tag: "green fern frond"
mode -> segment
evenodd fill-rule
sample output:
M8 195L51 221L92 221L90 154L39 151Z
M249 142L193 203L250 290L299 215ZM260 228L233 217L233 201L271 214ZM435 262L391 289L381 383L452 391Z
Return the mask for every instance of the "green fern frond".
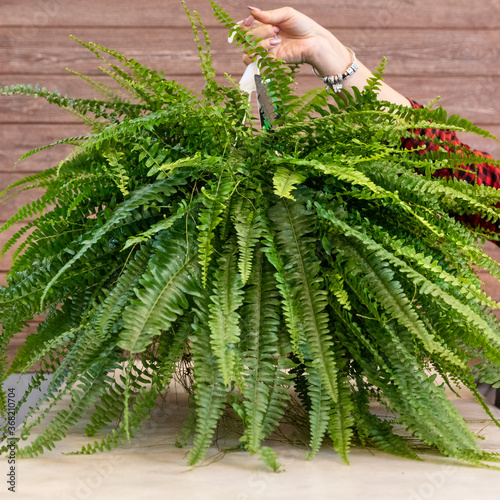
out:
M390 254L386 251L383 259L375 259L373 249L379 247L365 236L348 227L345 223L339 221L331 211L326 212L318 205L318 213L342 229L343 236L335 240L336 247L348 263L344 273L350 272L359 276L363 272L363 279L388 313L394 317L420 340L429 352L437 352L458 367L465 369L463 362L458 356L432 337L411 304L411 300L405 293L401 285L385 259L390 259ZM351 243L344 237L356 234L360 246Z
M50 288L63 273L67 269L79 259L93 245L108 232L112 229L116 228L134 209L146 203L153 201L160 201L162 196L175 192L177 185L184 183L182 178L162 180L158 181L152 185L140 188L132 193L129 198L122 203L114 212L112 217L96 231L93 232L91 238L84 241L79 250L55 275L48 284L45 289L41 299L41 304Z
M282 255L279 252L276 245L274 236L271 232L269 221L264 218L263 246L262 251L265 253L267 258L276 270L275 275L276 283L282 299L282 308L294 355L298 357L301 362L304 362L304 358L300 348L300 334L302 330L299 315L300 304L293 292L293 287L285 275L285 262Z
M113 289L105 291L106 295L96 315L96 330L104 335L107 335L112 326L124 310L125 305L129 303L130 299L135 295L135 291L139 284L147 269L147 266L153 250L149 244L145 244L134 255L121 272L119 277L113 284Z
M293 200L295 200L291 193L295 188L296 185L301 183L305 180L305 176L298 172L293 172L283 167L278 167L275 174L273 178L274 189L274 193L280 197L287 198Z
M242 367L239 351L237 345L240 339L239 315L238 310L243 302L243 296L241 276L237 273L236 250L236 243L234 240L226 245L218 262L218 269L215 275L214 288L209 309L209 325L211 333L211 349L218 358L219 368L226 386L232 381L241 386L241 378L240 374Z
M151 225L147 230L143 232L128 238L123 248L123 250L135 245L146 242L153 237L159 232L167 230L174 226L179 219L185 218L189 217L200 202L199 198L190 203L182 203L175 214L156 223Z
M241 207L234 225L237 235L239 254L238 267L242 280L243 284L246 284L250 276L255 247L262 233L262 218L259 210L254 211L248 204Z
M91 407L103 391L105 387L101 377L116 368L116 359L110 356L106 359L103 359L93 365L92 369L80 376L78 386L72 392L73 399L68 410L60 410L58 414L43 433L39 434L31 444L19 450L19 456L24 457L32 457L41 453L44 448L51 450L55 443L63 438L66 434L68 426L74 425L81 417L84 411Z
M329 435L332 440L334 448L339 454L342 460L345 464L349 464L348 454L350 449L353 432L352 429L354 422L352 415L354 406L352 401L351 388L348 378L345 376L341 379L339 375L338 382L338 401L334 403L330 412L330 417L328 425L328 431ZM337 351L337 366L342 370L345 366L346 360L340 356L342 354Z
M214 185L212 185L210 191L206 189L202 189L202 202L206 208L200 210L198 231L199 235L198 239L199 243L200 264L202 268L202 282L205 287L207 283L207 275L213 251L213 246L212 241L215 235L214 231L222 219L219 215L224 211L226 201L233 188L233 183L230 177L226 173L222 172Z
M283 415L289 396L287 388L290 384L287 375L281 371L286 365L281 358L277 348L277 331L279 324L279 318L276 313L278 302L276 295L276 289L271 266L261 251L256 250L253 270L245 296L245 304L241 311L244 349L242 363L246 368L244 372L243 406L245 411L245 432L240 439L251 453L262 453L261 441L268 436Z
M202 290L199 297L195 298L197 319L193 326L195 334L192 338L192 351L194 367L196 414L196 432L193 446L189 453L188 460L188 465L194 465L203 459L214 435L215 428L222 413L223 407L228 395L222 375L219 369L219 359L212 348L211 331L208 327L209 317L210 299L207 290Z
M311 449L306 453L306 460L311 460L318 453L327 431L330 419L330 413L332 405L332 400L328 392L324 386L317 368L312 364L307 364L308 375L307 377L309 386L308 394L311 406L309 411L310 429L311 436L309 445Z
M408 445L402 436L394 433L391 422L371 413L365 388L361 380L357 379L357 395L356 399L355 412L358 430L358 435L361 439L363 443L367 440L374 446L385 452L404 457L419 460L418 456Z
M315 220L312 214L308 212L298 203L283 199L271 209L269 214L276 236L276 245L285 262L284 272L287 280L293 283L293 292L300 303L299 315L304 333L300 347L306 359L310 359L312 364L317 368L321 376L322 383L333 401L337 401L338 392L337 379L337 371L332 349L333 345L328 325L328 314L325 310L326 306L326 291L320 288L321 279L318 275L319 265L314 255L313 241L309 236Z
M197 261L197 247L192 228L190 232L186 234L165 231L156 238L154 246L154 254L145 273L140 280L141 287L136 290L136 299L126 307L123 314L124 326L117 343L121 348L134 353L142 352L151 343L151 339L163 329L167 329L188 306L186 294L194 293L198 270Z
M371 77L367 79L367 85L365 88L365 94L370 94L371 92L375 92L380 91L380 85L383 79L383 74L385 70L387 63L387 58L383 56L382 60Z

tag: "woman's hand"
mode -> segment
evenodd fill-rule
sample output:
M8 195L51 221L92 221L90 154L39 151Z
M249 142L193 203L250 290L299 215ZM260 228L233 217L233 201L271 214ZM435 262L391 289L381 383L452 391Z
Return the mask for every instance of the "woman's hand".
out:
M351 65L352 59L351 53L333 34L310 18L290 7L285 7L273 10L263 11L254 7L249 7L251 15L239 23L252 37L264 39L258 44L277 57L288 63L307 63L314 67L318 75L322 77L341 74ZM359 69L352 75L343 81L343 88L350 91L353 86L362 89L366 84L368 78L372 77L371 71L358 60ZM410 106L408 99L390 87L385 82L381 82L378 98L387 101L406 106ZM242 60L248 65L252 60L251 53L247 51Z
M247 30L248 34L254 37L263 39L259 44L277 57L288 63L307 63L315 67L318 73L323 75L341 73L351 64L351 55L344 45L331 33L307 16L289 7L285 7L274 10L264 11L249 6L252 15L240 23ZM248 52L242 60L248 65L252 60Z

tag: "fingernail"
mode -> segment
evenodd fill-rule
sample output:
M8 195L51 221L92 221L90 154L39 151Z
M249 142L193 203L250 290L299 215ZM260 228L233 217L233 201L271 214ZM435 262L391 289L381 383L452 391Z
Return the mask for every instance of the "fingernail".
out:
M250 10L259 11L261 11L261 9L256 7L248 6L246 7Z
M273 29L275 33L278 33L280 31L279 27L275 26L273 26Z
M282 41L281 39L271 39L273 40L269 40L271 41L269 42L271 46L275 46L279 45Z
M244 25L248 27L252 25L255 19L253 16L250 16L246 18L244 22Z

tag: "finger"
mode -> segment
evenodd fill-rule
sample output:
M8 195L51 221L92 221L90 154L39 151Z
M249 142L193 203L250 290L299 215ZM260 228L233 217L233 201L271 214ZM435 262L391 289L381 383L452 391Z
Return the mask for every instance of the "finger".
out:
M248 55L249 54L244 54L243 58L242 59L244 64L247 65L251 64L253 62L253 58Z
M257 47L260 47L269 50L279 45L282 41L280 38L276 37L270 37L259 41L259 43L254 46L248 46L243 49L243 52L247 54L254 52Z
M281 44L282 40L278 38L274 37L263 40L257 44L257 46L265 49L268 53L272 53L274 54ZM249 47L245 49L243 57L243 62L247 65L254 61L255 57L255 47Z
M256 22L255 18L251 15L246 18L237 22L236 24L241 27L244 28L254 27L259 24L262 24L257 22Z
M248 27L252 27L254 25L255 19L252 15L250 15L244 20L243 25L244 26Z
M249 16L245 19L241 20L236 23L235 27L238 26L238 27L243 29L246 33L248 33L253 29L254 29L258 27L263 23L261 23L255 20L253 16ZM229 43L233 42L236 35L236 31L234 30L235 29L231 30L230 35L228 38Z
M273 10L263 11L254 7L248 7L252 15L256 20L266 24L279 25L285 22L290 19L293 15L295 11L292 7L285 7Z
M260 24L257 26L247 31L248 35L255 39L265 39L273 37L279 32L279 28L277 28L271 25L265 24Z

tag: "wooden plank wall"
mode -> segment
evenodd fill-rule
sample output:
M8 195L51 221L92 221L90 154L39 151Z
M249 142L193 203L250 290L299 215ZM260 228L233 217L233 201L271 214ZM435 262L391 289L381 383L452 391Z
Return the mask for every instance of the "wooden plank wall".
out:
M355 50L360 60L374 69L384 55L388 57L386 80L403 94L424 103L439 95L444 108L470 119L500 137L500 100L497 96L500 80L500 2L496 0L440 0L310 0L306 2L291 0L287 4L309 15L330 29L347 45ZM179 0L84 0L0 0L0 84L33 83L76 96L89 97L93 95L81 80L65 71L66 67L97 77L101 81L108 80L99 72L97 59L68 36L72 35L110 47L157 69L165 70L167 76L200 89L202 85L196 51L189 23ZM84 129L72 116L40 100L20 97L0 97L0 189L25 175L54 165L68 153L68 148L53 149L22 162L13 170L14 163L23 152L56 139L81 133ZM208 27L212 38L212 53L219 78L226 71L238 79L244 70L239 49L227 43L227 34L213 18L208 0L187 0L188 8L197 10ZM242 0L220 0L235 21L247 16L246 2ZM0 222L7 220L20 204L30 199L29 192L0 206ZM466 139L472 146L488 150L496 157L500 157L500 143L474 137ZM298 77L300 89L311 88L319 83L307 67ZM8 255L0 263L0 284L5 284L5 274L10 265ZM276 8L284 4L275 0L257 3L260 8ZM20 226L16 224L12 231L0 235L0 245ZM35 331L38 321L34 321L26 331ZM500 301L500 292L491 290ZM16 340L17 345L25 337L21 335Z

